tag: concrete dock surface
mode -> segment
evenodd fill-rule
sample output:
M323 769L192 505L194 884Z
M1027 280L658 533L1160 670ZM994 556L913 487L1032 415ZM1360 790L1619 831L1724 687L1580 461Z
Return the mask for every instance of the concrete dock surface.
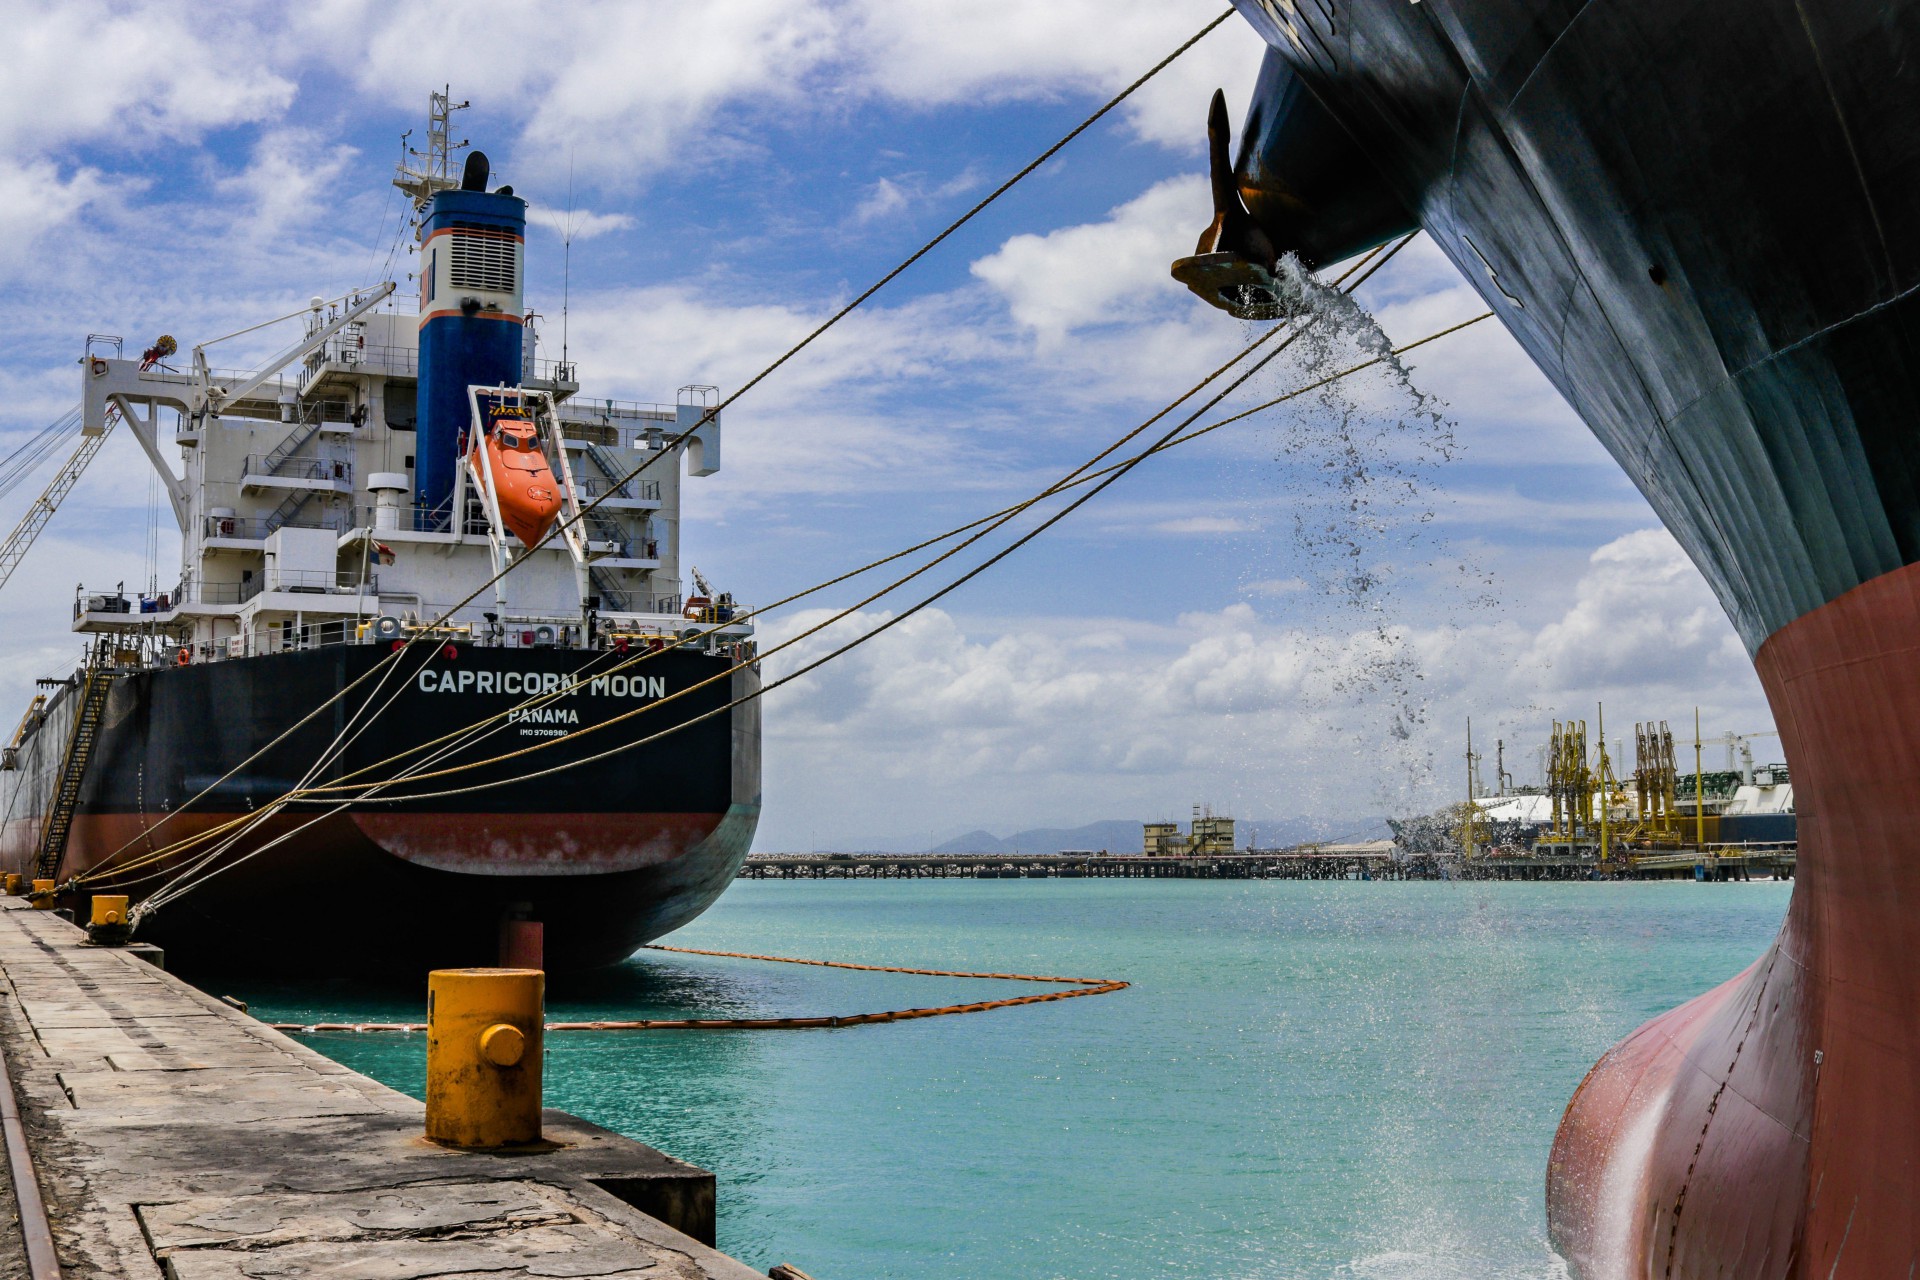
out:
M81 929L18 898L0 898L0 1035L65 1276L178 1280L472 1280L517 1277L626 1277L635 1280L748 1280L761 1274L712 1249L713 1175L559 1111L545 1111L543 1149L509 1154L458 1152L425 1141L422 1103L339 1065L124 950L88 946ZM14 1199L8 1187L0 1275L27 1275Z

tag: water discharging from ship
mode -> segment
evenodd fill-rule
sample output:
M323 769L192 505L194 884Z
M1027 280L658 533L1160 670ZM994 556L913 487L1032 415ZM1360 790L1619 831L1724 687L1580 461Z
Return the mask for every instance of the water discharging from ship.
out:
M1492 578L1448 544L1436 527L1438 470L1459 456L1459 444L1439 402L1416 385L1377 321L1346 290L1321 281L1292 254L1281 257L1272 274L1275 298L1268 315L1244 326L1249 342L1276 321L1287 328L1285 352L1249 385L1255 403L1307 387L1314 388L1255 420L1267 464L1243 479L1247 504L1270 504L1277 493L1291 510L1286 537L1246 539L1243 575L1250 595L1264 579L1298 579L1304 589L1281 600L1278 610L1312 672L1298 690L1299 706L1319 721L1323 741L1344 751L1353 760L1339 795L1325 797L1329 809L1361 803L1385 812L1432 801L1432 757L1417 739L1432 700L1413 623L1450 632L1494 601ZM1378 360L1363 373L1335 377L1357 365Z

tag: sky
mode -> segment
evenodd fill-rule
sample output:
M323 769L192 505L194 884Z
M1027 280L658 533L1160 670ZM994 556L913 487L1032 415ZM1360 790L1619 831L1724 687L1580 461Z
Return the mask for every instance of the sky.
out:
M0 0L13 50L0 104L0 457L73 405L86 335L121 334L135 353L163 331L187 346L387 277L411 291L403 198L388 185L407 129L418 144L431 88L471 102L454 125L532 205L527 291L549 356L564 339L589 395L667 402L687 383L733 389L1219 13L1218 0L724 0L710 5L319 0L303 5ZM1772 727L1749 661L1706 586L1630 483L1494 320L1372 369L1151 458L980 576L766 699L762 850L923 848L962 832L1183 816L1195 802L1254 820L1308 815L1338 824L1432 808L1464 793L1467 720L1492 783L1497 740L1517 782L1534 781L1551 719L1606 717L1609 741L1662 719L1690 746L1694 706L1709 737ZM1203 143L1208 96L1219 86L1241 119L1263 46L1236 17L726 413L722 471L687 483L684 545L693 565L748 604L770 601L1036 494L1130 431L1264 331L1202 305L1167 275L1210 218ZM176 580L179 539L137 443L117 432L0 596L0 716L80 653L68 623L74 586ZM1413 341L1485 310L1456 269L1422 236L1360 286L1355 298L1394 344ZM1201 422L1280 396L1367 356L1372 332L1350 317L1291 348ZM1035 522L1031 518L767 661L770 678L894 618ZM762 648L796 636L864 597L866 577L762 618ZM0 500L10 525L53 471L51 463ZM285 345L271 334L222 347L239 364Z

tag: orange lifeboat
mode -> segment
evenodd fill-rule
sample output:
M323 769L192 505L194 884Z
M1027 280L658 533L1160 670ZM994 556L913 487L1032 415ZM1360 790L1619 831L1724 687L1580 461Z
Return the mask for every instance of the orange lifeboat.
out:
M478 448L472 461L477 469L483 468L489 476L503 522L527 548L535 546L549 533L562 507L560 487L540 447L538 433L532 421L510 409L497 415L484 443L484 457Z

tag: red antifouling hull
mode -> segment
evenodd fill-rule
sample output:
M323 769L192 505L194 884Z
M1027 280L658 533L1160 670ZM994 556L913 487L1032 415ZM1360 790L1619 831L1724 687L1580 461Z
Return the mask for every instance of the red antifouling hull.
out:
M1799 830L1798 884L1780 936L1747 973L1642 1027L1601 1059L1574 1095L1553 1146L1546 1189L1550 1235L1581 1280L1774 1280L1900 1280L1920 1274L1920 825L1920 564L1881 576L1784 626L1767 639L1755 658L1793 771Z

